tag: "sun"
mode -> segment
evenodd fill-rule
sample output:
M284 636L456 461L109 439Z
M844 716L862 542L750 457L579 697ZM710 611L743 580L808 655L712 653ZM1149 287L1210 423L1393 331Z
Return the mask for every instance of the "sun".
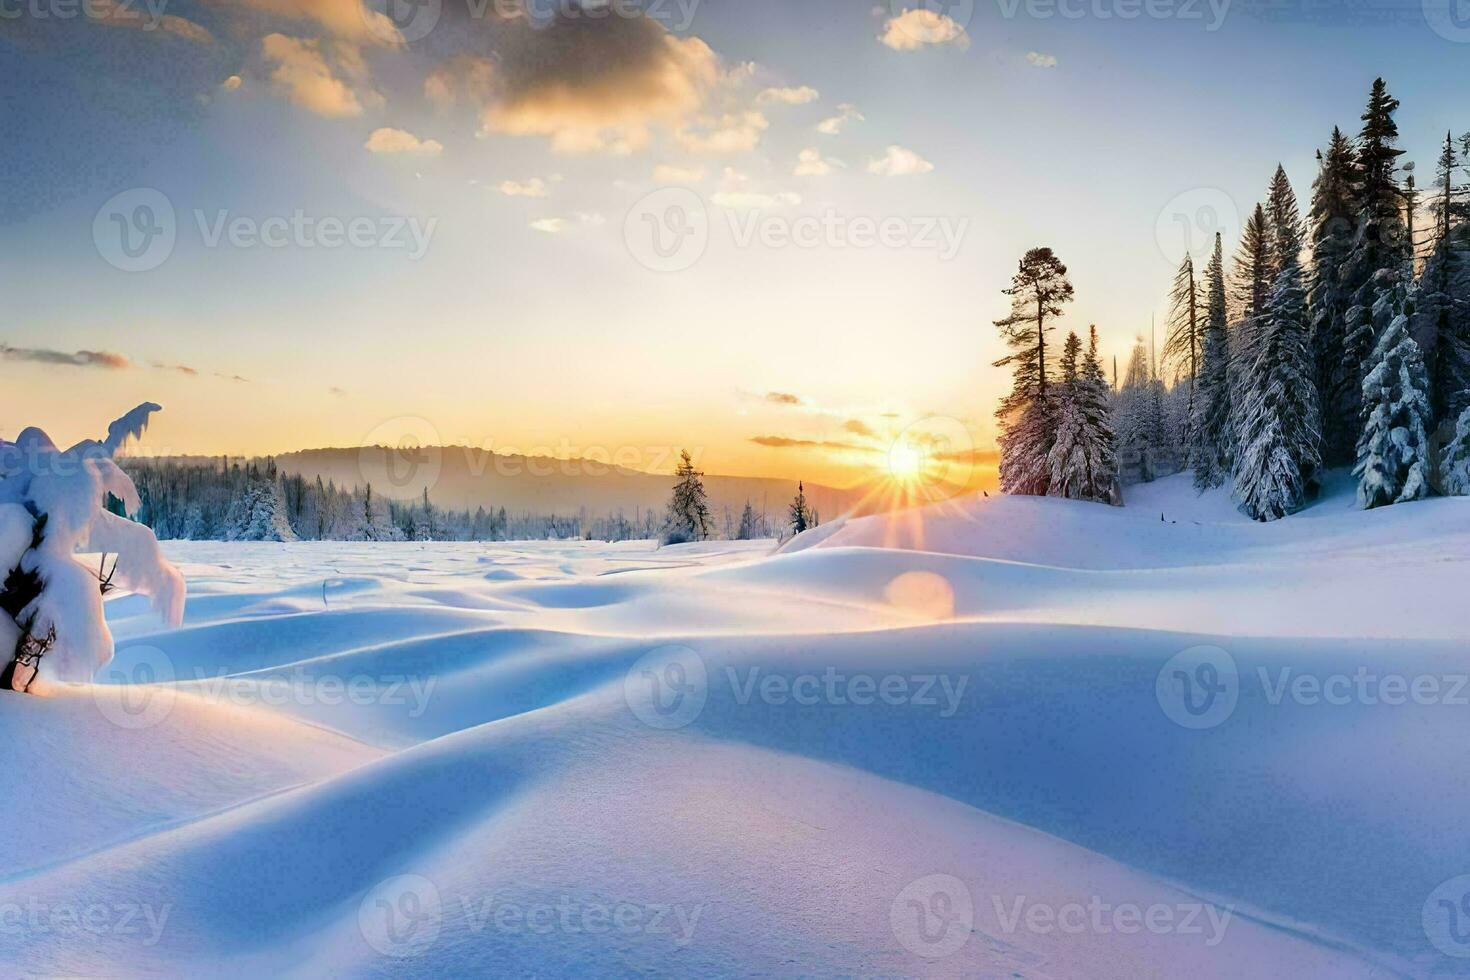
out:
M891 448L888 460L888 472L894 478L903 482L912 481L920 475L924 462L923 453L909 441L901 440Z

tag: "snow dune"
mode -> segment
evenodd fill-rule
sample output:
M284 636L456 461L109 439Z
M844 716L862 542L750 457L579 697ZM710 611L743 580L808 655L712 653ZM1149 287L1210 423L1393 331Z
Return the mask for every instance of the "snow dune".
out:
M183 630L161 632L139 599L108 604L119 655L95 685L53 699L5 698L0 726L35 762L0 776L21 825L0 867L0 968L7 972L131 974L194 971L226 975L876 975L1066 977L1364 977L1465 975L1455 879L1470 872L1470 689L1450 690L1470 669L1461 596L1470 558L1470 501L1446 500L1357 514L1340 493L1288 521L1260 528L1175 479L1133 492L1128 509L1000 496L824 526L772 554L772 543L419 545L169 545L192 589ZM1226 684L1206 709L1172 687L1180 676ZM1402 698L1386 677L1420 685Z

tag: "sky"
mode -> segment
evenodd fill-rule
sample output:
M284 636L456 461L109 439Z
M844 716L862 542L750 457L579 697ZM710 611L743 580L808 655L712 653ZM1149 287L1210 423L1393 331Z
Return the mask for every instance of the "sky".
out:
M995 321L1009 311L1002 291L1025 249L1049 244L1067 264L1077 292L1059 330L1098 326L1109 360L1166 317L1168 284L1187 246L1200 255L1219 226L1228 247L1279 161L1307 203L1318 149L1336 124L1353 133L1375 75L1399 98L1403 145L1429 183L1438 139L1470 128L1464 92L1470 10L1461 0L1380 0L1348 6L1305 0L892 0L642 0L580 6L569 0L284 0L0 0L0 438L37 423L62 442L99 435L108 420L145 399L163 404L141 448L154 454L254 454L416 440L564 456L605 455L637 468L668 467L670 447L689 447L705 471L850 484L883 467L907 437L988 463L995 444L994 406L1007 383Z

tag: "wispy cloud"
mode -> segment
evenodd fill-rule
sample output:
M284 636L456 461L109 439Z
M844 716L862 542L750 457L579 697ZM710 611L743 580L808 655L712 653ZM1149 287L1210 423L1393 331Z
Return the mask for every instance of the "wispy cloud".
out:
M849 419L843 426L844 430L852 434L868 438L878 438L878 433L865 423L858 419Z
M547 183L539 177L533 177L524 181L510 180L505 180L499 183L496 189L503 195L515 197L545 198L550 195Z
M1052 55L1032 51L1027 53L1026 58L1027 62L1033 66L1040 68L1052 68L1058 66L1058 59Z
M198 369L182 364L170 364L154 361L150 364L155 369L175 372L184 374L190 376L197 376L199 373Z
M443 152L444 146L435 139L421 139L405 130L385 127L375 130L364 145L367 150L376 154L410 154L422 156L438 156Z
M764 400L774 404L789 406L799 406L804 404L804 400L799 396L791 393L771 391L764 394Z
M815 89L809 86L798 87L774 87L765 89L758 94L756 100L758 104L766 105L771 104L800 105L810 103L820 98L820 93Z
M887 177L896 177L926 174L934 170L934 165L913 151L898 145L890 145L883 157L871 160L866 168L870 174Z
M832 136L840 135L849 122L863 122L866 118L854 105L847 103L839 104L837 114L820 122L817 127L817 131L822 134Z
M111 370L120 370L132 367L132 362L125 356L116 352L83 350L68 352L43 348L19 348L0 344L0 357L10 360L75 367L94 367Z
M875 453L881 451L876 447L838 441L801 439L768 435L750 437L750 442L769 448L783 449L790 448L801 448L866 453Z

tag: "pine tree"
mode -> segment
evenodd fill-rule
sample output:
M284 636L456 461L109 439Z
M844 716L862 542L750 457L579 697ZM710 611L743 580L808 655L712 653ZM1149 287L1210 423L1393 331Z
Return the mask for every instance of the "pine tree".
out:
M1203 311L1206 304L1203 295L1203 285L1197 279L1192 256L1186 253L1171 288L1168 330L1162 353L1164 363L1174 369L1174 377L1187 384L1191 417L1197 381L1203 357L1204 323Z
M1055 435L1055 422L1048 389L1047 334L1053 329L1049 322L1061 316L1063 304L1073 301L1074 290L1067 278L1067 269L1048 247L1031 248L1021 260L1009 288L1003 291L1013 301L1010 316L995 323L1012 352L994 363L996 367L1013 367L1013 389L1002 401L996 414L1002 430L999 441L1001 453L1000 475L1002 488L1006 493L1043 495L1047 492L1048 474L1047 460Z
M1446 443L1440 465L1441 490L1445 495L1460 496L1470 496L1470 408L1466 408L1458 418L1452 438Z
M668 507L663 538L664 543L669 544L706 540L710 535L711 521L706 492L702 481L703 473L697 470L688 451L683 449L675 474L677 479Z
M794 534L799 534L807 530L812 524L812 516L807 504L804 492L804 484L799 481L797 494L789 508L789 522Z
M1342 397L1358 386L1357 365L1347 364L1344 354L1346 339L1346 313L1351 304L1351 291L1344 285L1344 267L1352 249L1358 208L1355 175L1356 162L1352 143L1338 128L1334 128L1326 154L1318 153L1319 167L1309 216L1312 256L1308 279L1308 305L1311 312L1315 374L1322 402L1324 460L1330 465L1343 465L1351 459L1358 423L1351 399Z
M1116 448L1108 399L1109 392L1098 356L1096 326L1090 328L1090 345L1086 360L1078 365L1081 343L1074 332L1068 335L1061 361L1062 380L1058 394L1058 424L1056 440L1049 455L1049 495L1073 499L1120 503L1121 495L1118 490Z
M736 536L738 540L751 540L758 537L756 519L751 502L747 500L742 511Z
M1318 489L1320 465L1320 417L1307 322L1304 276L1301 265L1302 232L1295 197L1280 166L1272 182L1268 211L1270 264L1275 270L1274 284L1255 331L1255 342L1238 374L1249 382L1241 388L1237 419L1237 452L1233 468L1235 497L1249 517L1263 521L1276 520L1299 509Z
M1359 440L1354 475L1359 478L1358 501L1364 509L1420 499L1429 494L1433 460L1429 439L1431 420L1427 375L1421 351L1407 329L1414 305L1411 291L1389 270L1381 270L1378 291L1395 313L1374 347L1362 391L1363 430Z
M1447 439L1458 417L1470 403L1470 203L1464 186L1456 186L1456 174L1462 164L1451 135L1447 133L1438 162L1434 192L1427 207L1431 218L1427 258L1420 280L1420 291L1410 326L1412 334L1424 353L1430 381L1431 402L1441 435Z
M1214 250L1205 275L1206 309L1198 395L1195 402L1195 419L1191 426L1187 462L1194 474L1194 487L1200 492L1221 485L1232 464L1233 431L1231 423L1230 355L1222 240L1217 232Z
M1362 420L1362 381L1379 336L1392 320L1393 300L1390 295L1397 287L1398 280L1408 275L1411 255L1403 212L1404 195L1398 180L1398 130L1392 116L1400 104L1388 94L1382 78L1375 80L1356 147L1353 175L1356 218L1353 242L1341 274L1341 283L1351 303L1344 317L1343 345L1337 354L1343 365L1340 375L1324 395L1335 431L1350 430L1354 422ZM1334 464L1355 456L1351 446L1329 445L1327 459ZM1390 278L1379 275L1385 270L1394 273Z

